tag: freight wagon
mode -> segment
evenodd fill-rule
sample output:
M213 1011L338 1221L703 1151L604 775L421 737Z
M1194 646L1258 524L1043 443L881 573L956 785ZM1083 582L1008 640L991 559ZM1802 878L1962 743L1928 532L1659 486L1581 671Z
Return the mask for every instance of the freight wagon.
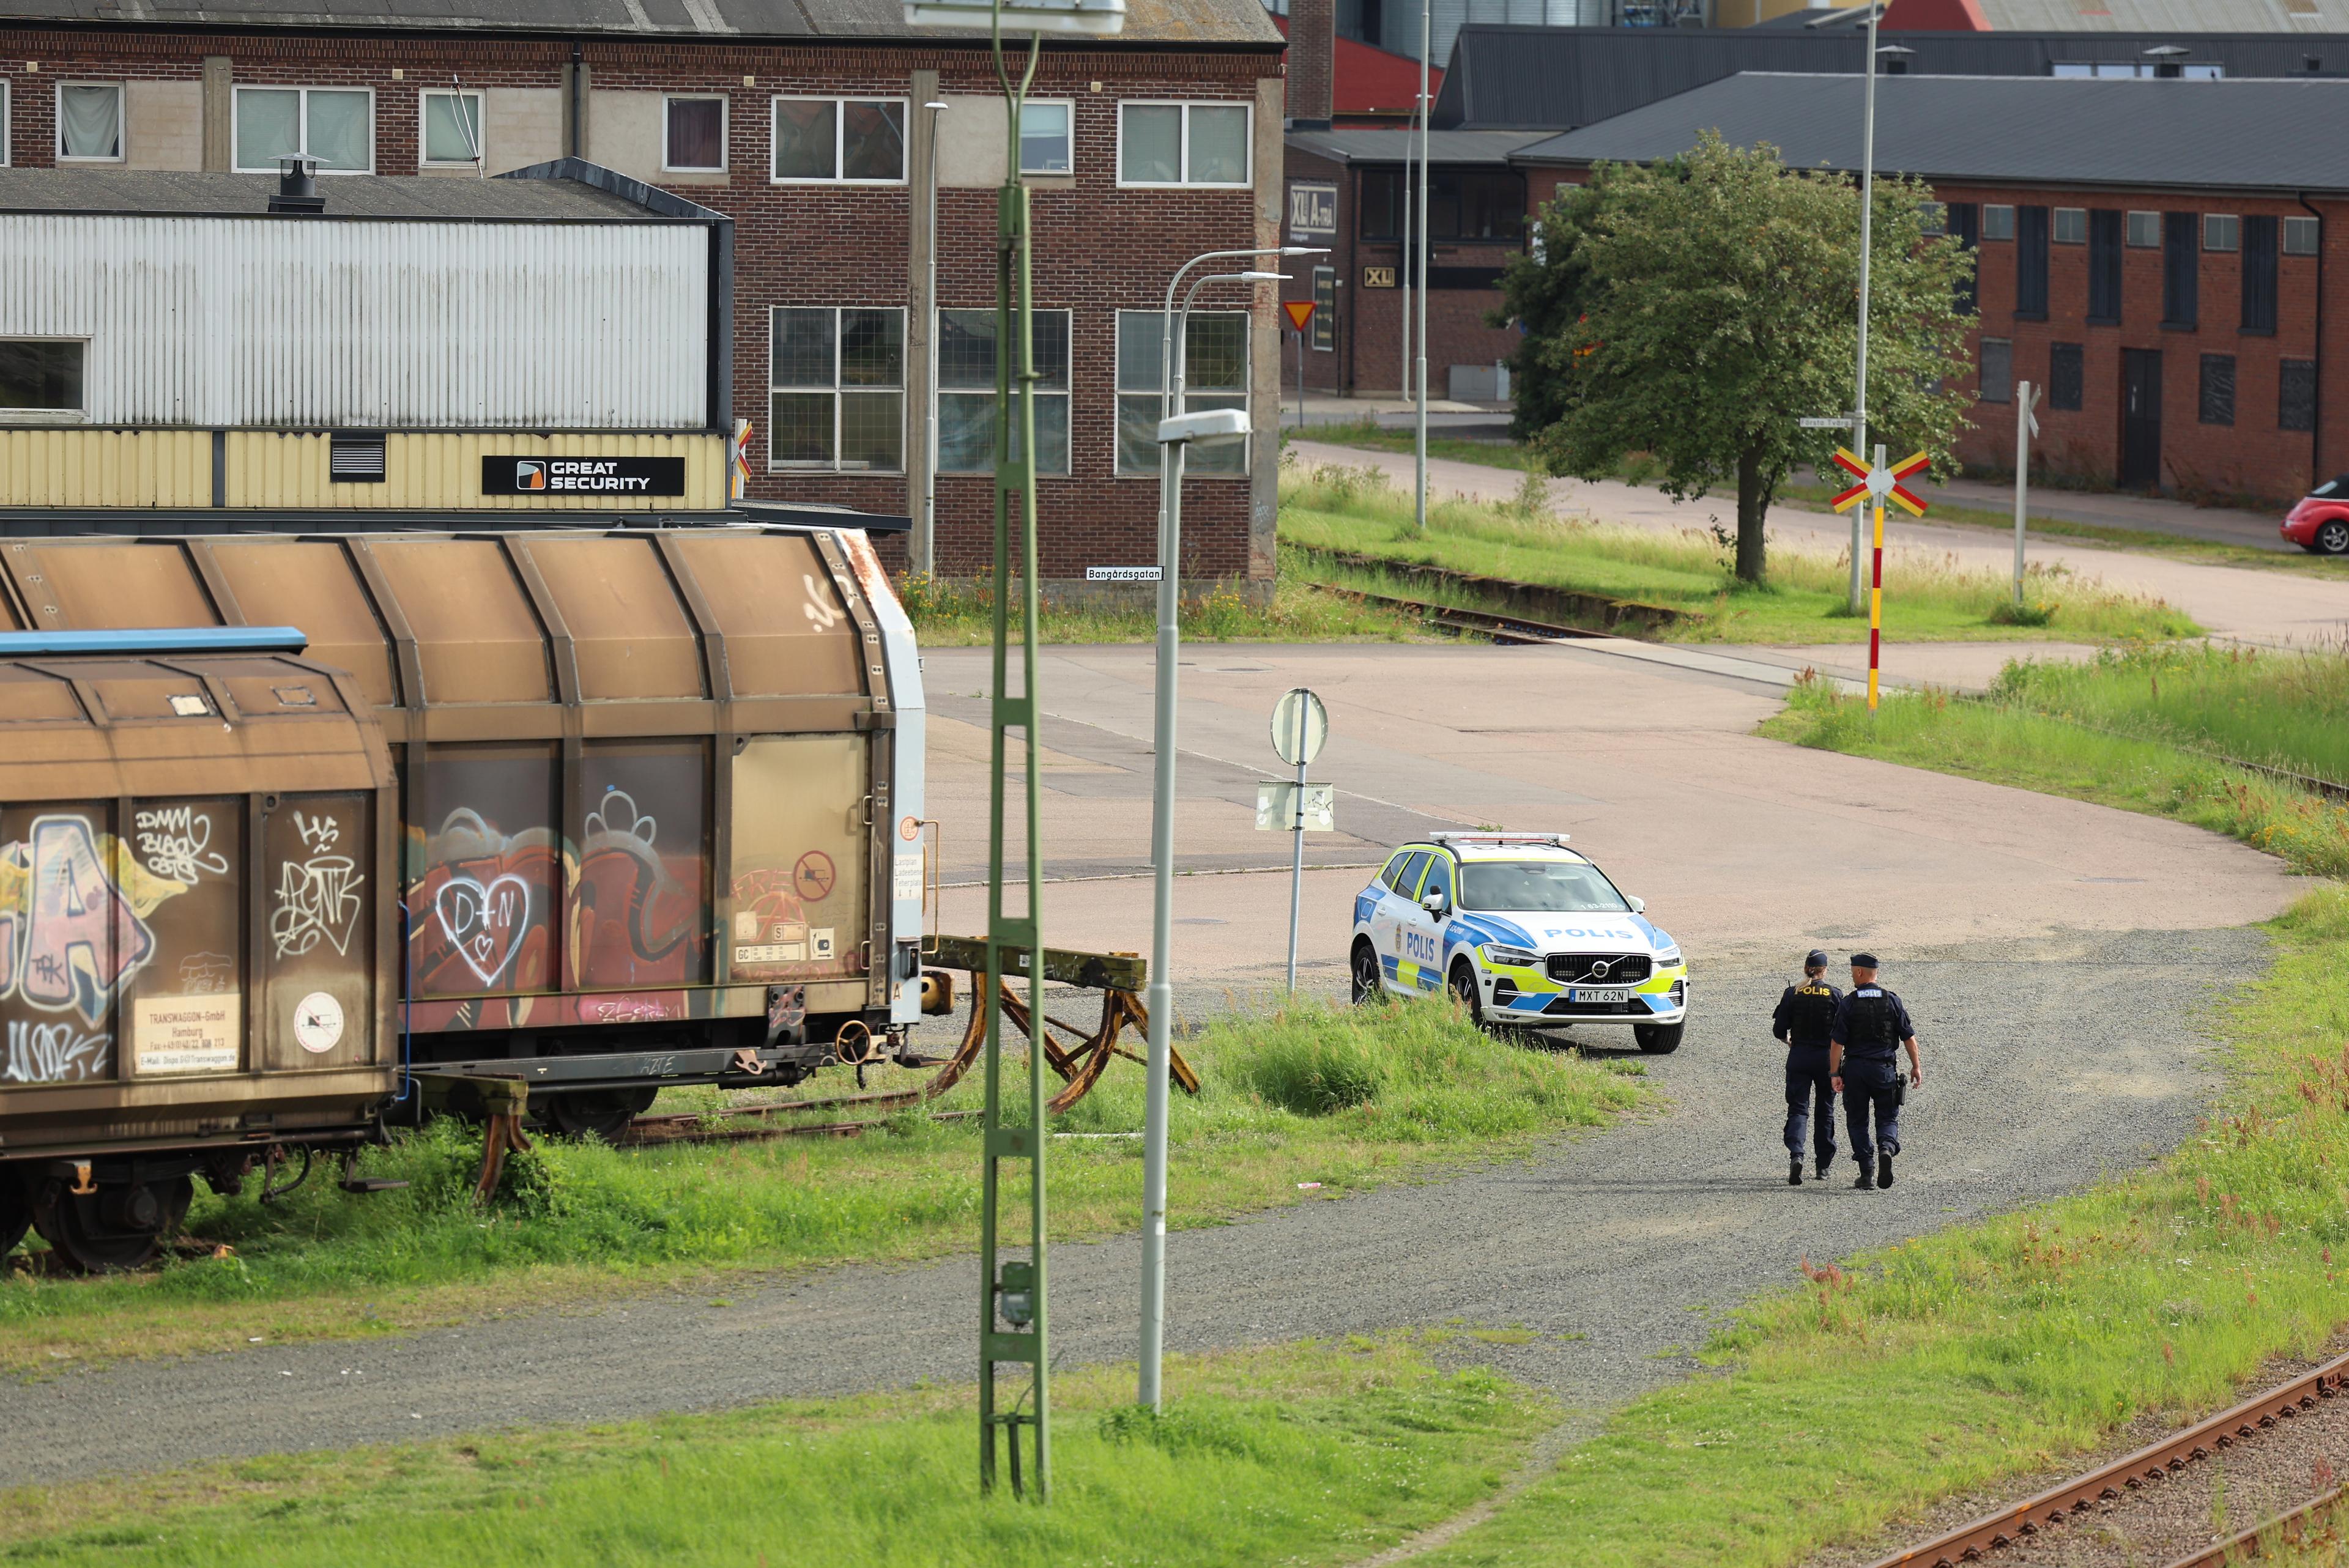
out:
M910 627L861 531L740 526L125 538L12 538L0 546L0 629L50 655L0 663L0 1237L13 1244L28 1221L77 1263L104 1267L145 1257L186 1206L193 1174L224 1187L268 1149L356 1143L416 1108L399 1068L517 1077L557 1130L614 1134L668 1084L788 1085L826 1062L899 1052L919 1012L926 860L920 672ZM68 655L71 634L115 634L110 650ZM271 644L264 627L297 628L300 646Z

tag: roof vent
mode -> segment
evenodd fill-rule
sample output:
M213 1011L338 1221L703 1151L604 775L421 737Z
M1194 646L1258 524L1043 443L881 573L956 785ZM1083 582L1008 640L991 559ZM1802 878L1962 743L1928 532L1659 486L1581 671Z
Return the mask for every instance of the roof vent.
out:
M323 212L326 201L317 192L315 177L318 164L316 159L291 155L279 158L280 183L278 191L269 199L269 212Z

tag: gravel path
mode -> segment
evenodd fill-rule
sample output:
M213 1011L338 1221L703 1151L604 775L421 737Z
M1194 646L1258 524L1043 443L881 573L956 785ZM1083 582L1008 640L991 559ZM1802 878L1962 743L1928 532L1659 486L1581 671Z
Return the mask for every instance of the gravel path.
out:
M1779 1140L1780 1054L1760 1026L1783 975L1713 972L1682 1052L1651 1065L1676 1105L1669 1115L1557 1144L1537 1158L1175 1234L1170 1241L1169 1343L1183 1350L1462 1319L1537 1330L1534 1343L1489 1348L1501 1368L1591 1410L1682 1374L1713 1314L1794 1277L1797 1258L1832 1258L2072 1187L2144 1161L2184 1136L2213 1086L2198 1023L2202 1003L2264 965L2261 934L2240 929L2084 934L1945 950L1904 960L1887 977L1908 998L1927 1049L1927 1085L1911 1101L1899 1182L1890 1192L1853 1192L1847 1161L1827 1184L1788 1190ZM732 1307L711 1306L707 1290L571 1313L529 1315L386 1341L275 1347L0 1385L0 1486L170 1467L210 1458L414 1439L505 1424L609 1419L972 1376L975 1271L965 1258L900 1269L860 1268L724 1286ZM1133 1236L1054 1250L1054 1333L1062 1363L1132 1357L1138 1246Z

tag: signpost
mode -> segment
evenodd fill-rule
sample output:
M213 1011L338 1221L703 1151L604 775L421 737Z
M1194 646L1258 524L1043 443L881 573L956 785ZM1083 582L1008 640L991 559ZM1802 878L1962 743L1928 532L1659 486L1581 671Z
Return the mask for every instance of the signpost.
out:
M2017 425L2016 440L2014 522L2014 603L2019 610L2024 603L2025 542L2026 529L2029 440L2039 433L2034 408L2043 392L2027 381L2019 382L2016 391Z
M1280 819L1273 814L1283 803L1293 833L1292 891L1287 968L1288 990L1294 993L1297 970L1301 890L1302 851L1309 810L1316 820L1312 825L1325 830L1333 825L1333 787L1308 785L1305 770L1329 738L1327 709L1316 694L1306 688L1293 688L1278 699L1269 727L1275 754L1296 768L1296 780L1260 788L1257 818L1259 829L1269 829ZM1314 791L1324 792L1318 801L1308 803Z
M1290 323L1297 346L1297 356L1299 405L1299 430L1305 428L1305 335L1316 311L1316 301L1309 299L1300 301L1283 301L1283 309Z
M1868 704L1871 713L1878 708L1881 618L1881 570L1885 500L1888 496L1914 516L1924 516L1928 504L1899 482L1926 469L1929 456L1921 450L1888 468L1882 444L1874 449L1873 463L1865 465L1849 450L1838 447L1833 459L1836 465L1860 481L1834 497L1833 509L1839 513L1856 505L1864 497L1872 498L1874 526L1869 603L1870 635Z

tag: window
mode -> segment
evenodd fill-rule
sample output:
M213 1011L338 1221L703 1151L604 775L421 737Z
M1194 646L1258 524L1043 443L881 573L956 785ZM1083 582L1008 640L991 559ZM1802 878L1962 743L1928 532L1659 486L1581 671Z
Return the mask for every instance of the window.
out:
M2095 210L2089 214L2087 320L2093 325L2116 325L2121 319L2122 307L2123 212L2112 210Z
M482 94L479 92L445 90L423 92L420 102L421 162L426 166L473 166L481 157Z
M727 167L729 100L722 97L669 97L665 99L663 169L667 171L723 172Z
M1978 294L1978 251L1980 209L1973 203L1951 203L1945 208L1950 236L1974 256L1977 266L1969 267L1955 289L1955 304L1960 313L1971 315L1975 311Z
M2164 213L2163 282L2163 325L2191 328L2199 322L2199 225L2197 214L2187 212Z
M1413 853L1402 864L1391 884L1394 891L1406 899L1414 899L1432 852L1423 851Z
M1165 327L1161 311L1118 313L1116 376L1118 420L1117 472L1123 476L1158 473L1160 449L1154 438L1161 407L1161 352ZM1249 407L1249 317L1247 312L1194 313L1189 315L1185 354L1185 411ZM1237 475L1247 473L1247 438L1221 438L1190 444L1185 461L1187 473Z
M2282 253L2310 255L2317 254L2319 236L2319 221L2313 217L2285 217L2282 221Z
M903 471L905 321L902 308L776 308L771 312L770 468L817 467L845 470Z
M123 159L123 89L119 84L101 85L62 84L57 88L57 155L59 160L119 161Z
M281 158L299 155L315 160L323 171L366 172L372 169L372 93L366 89L238 88L234 91L234 161L239 171L275 173Z
M2085 380L2084 368L2084 345L2070 343L2051 344L2047 405L2051 409L2076 411L2082 407Z
M902 183L905 177L905 100L806 98L778 98L772 103L773 136L771 180L774 182Z
M946 309L938 314L938 466L941 472L993 472L997 438L997 315L993 307L981 309ZM1039 377L1036 387L1037 466L1039 473L1067 474L1070 470L1070 313L1064 309L1034 311L1032 346Z
M2203 216L2202 249L2209 252L2230 253L2239 250L2240 219L2234 215L2211 213Z
M1364 240L1394 240L1400 238L1403 218L1402 172L1398 169L1363 170L1360 176L1358 208L1358 235Z
M2178 63L2163 61L2100 61L2096 62L2057 62L2051 65L2051 75L2057 77L2098 77L2102 78L2168 77L2192 79L2221 79L2225 74L2222 63Z
M2131 211L2127 213L2127 244L2132 248L2158 248L2161 243L2161 214L2151 211Z
M1073 104L1067 100L1030 100L1022 108L1020 119L1020 170L1022 174L1069 175L1073 173Z
M2254 216L2244 219L2241 233L2241 330L2248 333L2271 334L2276 328L2278 289L2278 220L2272 216Z
M2204 354L2200 356L2198 405L2199 423L2230 427L2234 422L2236 378L2236 359L2232 355Z
M1979 397L1982 402L2003 404L2013 400L2012 342L2008 340L1984 338L1981 343L1979 356Z
M0 418L9 411L79 412L83 407L83 371L86 346L82 341L43 339L0 339Z
M1250 106L1196 103L1166 104L1129 101L1120 105L1119 184L1132 186L1185 185L1246 187L1250 183L1252 113Z
M2048 267L2049 209L2044 206L2023 206L2015 210L2015 316L2020 319L2044 320L2048 306Z
M1452 903L1454 892L1453 862L1448 855L1438 854L1432 858L1427 875L1421 891L1422 903L1430 895L1441 893L1448 905Z
M2055 208L2053 213L2053 236L2054 242L2062 244L2081 244L2086 242L2087 218L2086 210L2076 208Z
M2313 360L2284 359L2280 364L2278 429L2289 431L2313 431L2315 424L2316 387L2316 366Z
M5 79L0 79L0 167L7 167L11 160L11 150L8 128L10 124L9 107L9 92Z
M1918 203L1918 209L1920 232L1927 237L1940 236L1947 232L1947 218L1945 206L1939 201L1926 201Z
M1980 239L1983 241L2012 241L2015 232L2015 210L2013 206L2003 204L1985 204L1981 208L1982 219Z

